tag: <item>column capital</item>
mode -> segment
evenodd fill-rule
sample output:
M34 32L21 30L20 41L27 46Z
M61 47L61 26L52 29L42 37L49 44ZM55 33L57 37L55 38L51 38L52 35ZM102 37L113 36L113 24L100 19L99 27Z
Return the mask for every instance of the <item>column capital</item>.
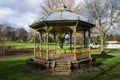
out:
M46 36L48 36L48 32L46 32Z
M78 33L74 32L74 36L75 35Z

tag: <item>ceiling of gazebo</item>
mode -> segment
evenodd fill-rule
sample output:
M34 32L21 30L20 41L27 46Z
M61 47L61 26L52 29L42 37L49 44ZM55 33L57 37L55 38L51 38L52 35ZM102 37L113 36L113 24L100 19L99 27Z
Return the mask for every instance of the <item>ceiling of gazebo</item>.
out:
M36 29L39 31L44 31L45 30L46 31L45 27L49 27L52 28L48 31L55 32L53 31L58 31L58 32L62 31L66 32L74 30L70 27L73 26L75 26L76 24L77 28L76 30L79 31L85 29L94 27L95 25L91 23L89 23L87 19L80 15L67 11L64 12L57 12L51 13L40 19L31 25L30 26L31 28Z

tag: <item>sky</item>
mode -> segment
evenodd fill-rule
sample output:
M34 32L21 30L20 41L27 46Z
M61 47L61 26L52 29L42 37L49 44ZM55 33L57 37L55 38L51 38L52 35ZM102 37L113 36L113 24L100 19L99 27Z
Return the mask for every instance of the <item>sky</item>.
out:
M29 25L32 24L33 21L36 20L39 14L40 9L40 5L43 4L43 0L0 0L0 24L4 24L9 25L15 28L20 28L22 27L26 29L27 30L29 29ZM82 0L75 0L77 1L76 3L79 1L84 1Z
M42 2L42 0L0 0L0 24L6 24L11 26L15 28L19 28L24 27L26 29L28 29L30 24L37 18L39 12L40 6L40 5Z
M36 20L39 14L40 8L40 6L43 2L43 0L0 0L0 24L4 24L9 25L15 28L20 28L22 27L26 29L27 30L28 30L30 23L31 25L33 21ZM81 0L77 0L75 1L79 1Z

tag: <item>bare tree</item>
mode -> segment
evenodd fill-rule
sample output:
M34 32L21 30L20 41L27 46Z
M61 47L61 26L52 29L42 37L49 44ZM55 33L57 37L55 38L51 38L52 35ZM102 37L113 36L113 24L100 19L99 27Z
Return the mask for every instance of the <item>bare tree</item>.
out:
M2 40L2 36L3 34L2 31L3 33L3 28L1 24L0 25L0 40Z
M117 0L85 0L85 6L87 10L87 11L90 15L89 14L90 18L89 16L90 19L89 20L96 22L96 27L97 25L96 29L98 32L100 36L101 51L101 54L104 50L104 38L109 31L115 26L115 21L117 21L120 16L120 8L118 8Z
M18 28L16 31L16 36L19 41L26 41L27 39L27 31L23 28Z
M10 26L6 26L5 31L4 29L5 36L5 40L13 40L14 36L14 33L15 29Z
M13 40L14 36L14 33L15 29L13 27L2 24L0 24L0 40L5 40L5 41L9 40Z
M64 6L62 7L65 8L67 10L73 11L75 13L82 14L83 10L84 10L82 6L79 4L75 4L75 0L44 0L44 4L40 6L40 16L43 15L43 16L51 12L53 12L59 10L60 6Z

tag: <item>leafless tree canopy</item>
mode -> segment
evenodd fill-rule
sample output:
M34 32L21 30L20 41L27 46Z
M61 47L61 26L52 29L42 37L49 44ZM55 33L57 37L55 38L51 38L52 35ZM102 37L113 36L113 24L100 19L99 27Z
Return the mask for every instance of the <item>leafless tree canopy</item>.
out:
M77 4L76 6L75 1L76 0L43 0L45 1L42 3L45 3L40 6L40 15L45 15L51 12L53 12L59 10L59 9L61 5L62 3L63 5L63 7L68 10L73 11L75 13L82 14L83 10L84 10L81 4Z
M61 3L62 3L64 8L67 10L69 10L79 14L83 14L83 13L87 15L85 16L88 16L90 22L95 22L97 27L96 26L96 31L93 31L98 33L96 34L99 34L101 41L100 39L101 43L101 51L105 50L104 49L104 38L107 36L105 35L109 33L107 32L113 32L109 30L113 30L114 27L116 27L116 24L120 25L119 21L120 19L120 6L118 6L117 0L83 0L85 1L84 6L82 4L84 3L81 3L75 4L75 0L44 0L44 4L40 6L40 16L45 15L51 12L53 12L59 10Z
M85 6L87 10L90 15L89 15L91 20L95 22L96 22L97 29L98 31L99 36L100 34L101 42L101 51L103 51L104 47L103 40L106 35L107 32L111 30L111 28L112 28L116 25L115 22L119 22L118 21L120 17L120 8L118 8L117 0L85 0Z
M20 28L16 29L10 26L4 25L5 24L0 24L0 41L9 41L13 40L14 42L14 40L19 41L26 41L27 39L28 34L26 30L24 28Z
M18 28L16 31L16 37L18 41L26 41L27 39L27 31L23 28Z
M120 15L120 8L118 8L118 6L116 5L118 5L116 0L86 0L86 4L85 5L88 10L88 11L91 17L92 16L91 20L92 19L94 19L95 22L96 20L97 26L98 27L105 27L103 28L102 28L102 32L105 32L106 33L110 28L114 26L114 22L117 21Z
M0 40L7 40L5 41L10 40L12 40L14 37L14 33L15 29L9 26L0 24Z

